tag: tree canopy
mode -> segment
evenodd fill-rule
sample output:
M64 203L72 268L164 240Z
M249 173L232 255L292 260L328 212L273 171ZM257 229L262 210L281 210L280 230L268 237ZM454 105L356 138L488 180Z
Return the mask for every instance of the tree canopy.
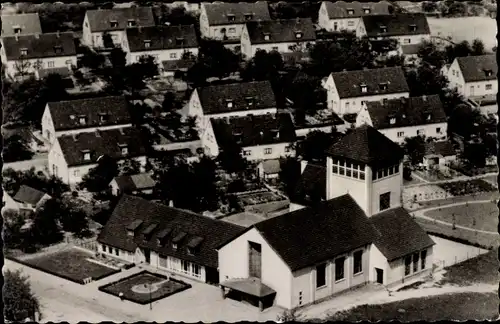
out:
M417 137L412 137L406 138L403 146L406 154L409 158L412 165L416 165L423 162L422 161L425 154L425 141L424 137L420 136L415 136Z
M19 189L21 185L26 185L44 192L53 197L59 197L70 189L68 185L62 182L60 178L53 176L48 177L41 171L36 172L34 168L24 171L15 170L11 168L8 168L2 171L3 187L9 195L14 195Z
M301 156L304 160L309 161L325 161L326 157L325 151L339 139L341 138L341 134L336 132L332 133L328 133L320 131L313 131L307 134L306 138L297 145L297 156Z
M14 135L5 139L3 145L3 149L2 153L3 161L7 163L10 162L20 161L27 160L31 159L35 153L29 148L27 141L19 135Z
M22 274L21 270L12 271L8 269L4 273L4 284L2 292L4 305L4 312L5 320L13 322L22 322L28 318L32 321L36 321L41 319L41 310L39 301L32 291L28 276Z
M89 172L82 177L82 181L78 184L80 188L84 188L91 192L98 192L103 191L109 188L109 184L113 178L117 176L119 171L117 162L113 159L108 156L104 155L98 160L98 165L95 167L89 170Z

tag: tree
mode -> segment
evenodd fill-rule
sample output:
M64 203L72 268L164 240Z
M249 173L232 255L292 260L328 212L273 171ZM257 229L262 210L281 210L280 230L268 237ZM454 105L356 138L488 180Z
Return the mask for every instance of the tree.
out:
M104 32L102 36L103 44L104 48L113 48L115 47L113 41L112 37L108 31Z
M156 58L150 55L144 55L139 58L139 62L135 63L143 72L143 78L151 78L159 74L158 67L158 65L156 61Z
M409 156L410 161L412 165L416 165L420 163L422 163L423 158L425 155L425 140L424 138L420 136L416 136L416 137L405 138L404 146L405 154Z
M300 162L294 157L288 157L280 159L280 167L279 178L282 183L284 187L284 191L288 197L293 196L294 192L299 180L300 180L301 170Z
M238 71L240 62L239 56L229 49L225 47L221 41L206 39L202 41L201 39L198 59L201 64L199 68L203 67L205 71L203 74L207 77L212 77L223 78L228 76L232 73Z
M28 147L27 141L19 135L14 135L5 139L2 153L3 161L7 163L10 162L20 161L27 160L31 159L35 153Z
M473 134L475 134L477 129L476 125L480 121L481 115L478 110L473 108L466 104L459 104L450 114L448 122L448 132L457 134L464 137L464 140L469 140Z
M247 159L243 155L243 151L241 146L232 139L228 139L219 145L220 149L219 154L217 158L221 165L223 169L232 174L235 173L241 173L246 170L248 163Z
M53 211L52 204L44 205L38 208L35 213L33 219L32 225L29 230L29 237L30 235L35 243L45 246L61 242L64 237L62 232L54 217Z
M412 70L406 73L406 77L407 81L410 91L410 96L420 96L425 95L440 94L444 91L448 84L446 76L442 75L440 70L427 64L421 64L416 71Z
M131 158L127 158L119 164L119 175L123 176L124 175L130 175L137 174L141 172L141 164L140 162L136 160Z
M293 80L290 85L284 87L284 92L287 98L293 101L293 107L298 110L302 110L310 113L314 113L318 108L317 103L321 102L321 94L322 92L321 81L319 78L305 74L306 73L299 72Z
M433 12L437 11L438 7L436 2L430 1L424 1L422 4L422 10L425 12Z
M29 277L23 275L20 270L15 271L9 270L4 271L4 285L2 290L4 305L4 315L6 321L17 322L21 322L28 318L32 321L36 321L41 319L41 313L39 299L32 293L29 281Z
M109 184L113 178L118 175L118 166L116 161L108 156L104 155L98 160L98 165L95 167L89 170L89 172L82 177L82 180L79 185L80 188L84 188L91 192L98 192L103 191L109 188Z
M5 209L2 216L4 220L3 227L3 240L7 249L11 249L22 248L23 238L22 228L26 223L25 218L17 210L9 209Z
M196 17L187 12L185 7L174 7L168 13L168 10L164 11L160 19L161 23L163 24L167 23L171 25L196 25L198 22Z
M448 63L452 63L456 57L461 57L468 56L472 53L472 49L469 42L467 41L462 41L462 42L455 44L449 45L445 47L445 51L448 61Z
M298 146L297 155L302 157L305 161L324 161L326 158L325 152L329 147L335 143L338 138L340 138L340 134L336 133L332 134L319 131L313 131L308 133L306 137Z
M104 55L99 54L93 51L89 48L85 46L82 46L81 49L82 55L80 59L81 65L85 67L87 67L94 70L99 68L102 67L105 62L106 59Z
M293 6L290 3L280 2L274 7L274 10L272 10L274 18L277 19L294 19L299 16L297 16L297 12Z
M60 221L63 229L68 232L71 232L75 237L80 238L90 237L92 234L89 229L89 225L87 215L84 210L73 207L67 209Z
M16 72L16 76L20 77L22 79L28 76L30 73L32 65L30 61L22 58L20 59L15 61L14 66L14 68Z
M60 197L65 192L69 191L69 187L67 184L63 183L61 179L54 176L47 177L42 171L36 172L34 168L24 171L17 171L11 168L7 168L2 173L4 190L10 195L14 195L19 189L22 184L26 185L47 193L48 194L53 197Z
M481 168L485 166L487 155L487 151L486 146L482 143L467 143L464 148L464 150L463 157L472 165L476 167L480 167Z
M193 184L194 194L197 201L194 211L203 211L208 210L213 211L218 209L219 196L217 191L216 182L217 178L216 173L216 164L214 160L205 156L200 159L200 161L193 164L193 177L195 181Z
M175 111L181 108L181 104L182 104L177 98L174 92L170 91L168 91L164 94L164 98L162 104L162 110L165 112L170 112Z
M278 75L279 71L283 70L284 64L283 59L280 53L276 51L267 52L263 50L258 50L255 55L247 64L245 68L242 72L242 78L245 80L258 80L256 81L265 80L276 80Z
M126 53L120 48L113 48L110 52L109 59L114 69L120 69L126 66Z
M446 53L438 49L435 43L430 41L423 41L419 47L417 54L420 59L424 62L437 69L441 69L446 62L447 56L446 58Z
M473 42L471 47L472 55L484 55L485 53L485 47L483 42L479 39L475 39Z

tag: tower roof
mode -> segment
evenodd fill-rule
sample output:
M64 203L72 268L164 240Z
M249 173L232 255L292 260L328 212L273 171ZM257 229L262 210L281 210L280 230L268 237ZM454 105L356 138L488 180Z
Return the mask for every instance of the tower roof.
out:
M329 148L326 152L329 156L345 158L358 162L365 163L371 166L383 166L397 163L403 158L404 154L402 148L374 128L366 124L355 129Z

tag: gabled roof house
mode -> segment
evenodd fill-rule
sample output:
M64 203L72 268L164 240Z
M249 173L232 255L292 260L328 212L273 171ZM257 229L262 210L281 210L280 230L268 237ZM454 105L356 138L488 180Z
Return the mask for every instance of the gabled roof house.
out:
M344 30L348 31L355 32L362 16L372 15L389 14L389 8L391 5L388 1L370 2L364 2L352 1L354 2L337 1L333 2L329 1L323 1L320 7L318 17L318 24L320 27L333 32Z
M19 35L40 34L42 33L41 22L38 13L26 13L24 14L9 14L1 15L2 27L0 37L3 37Z

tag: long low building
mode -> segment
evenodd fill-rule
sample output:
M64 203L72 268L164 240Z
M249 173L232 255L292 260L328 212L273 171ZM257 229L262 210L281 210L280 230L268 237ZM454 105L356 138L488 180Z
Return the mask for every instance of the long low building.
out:
M209 218L198 214L156 203L134 196L124 195L117 204L110 218L99 235L98 240L100 253L137 264L143 263L203 282L215 284L219 282L217 246L242 232L244 228L230 223Z

